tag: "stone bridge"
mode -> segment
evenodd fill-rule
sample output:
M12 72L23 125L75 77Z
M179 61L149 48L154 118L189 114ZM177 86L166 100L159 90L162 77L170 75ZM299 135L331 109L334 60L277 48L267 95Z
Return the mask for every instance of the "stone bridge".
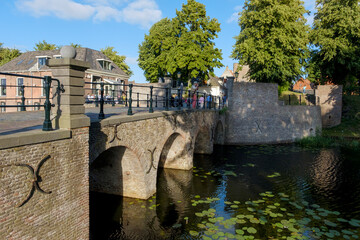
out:
M84 98L84 73L90 64L73 59L49 59L49 65L53 70L54 77L64 85L65 92L54 100L54 125L57 130L48 131L35 130L0 136L0 239L89 239L89 194L90 190L121 195L129 197L146 199L155 193L158 168L167 168L188 170L193 167L193 153L212 153L213 144L249 144L291 142L298 138L315 135L316 130L321 130L321 112L319 106L282 106L278 104L276 85L250 83L246 84L234 83L228 79L229 103L228 111L223 115L217 110L192 110L157 112L127 116L115 115L97 122L90 123L89 117L85 115Z
M117 116L104 120L100 123L94 123L90 128L89 154L90 168L90 184L91 190L135 198L147 199L156 192L157 168L166 168L188 170L193 167L193 153L211 154L213 150L213 144L224 144L224 126L225 117L215 110L202 110L200 111L159 112L150 115L145 114L128 117Z

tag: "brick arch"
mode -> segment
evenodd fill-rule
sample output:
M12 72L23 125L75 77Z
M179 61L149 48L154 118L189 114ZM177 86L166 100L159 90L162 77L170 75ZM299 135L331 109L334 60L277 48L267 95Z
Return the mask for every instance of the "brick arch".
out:
M90 186L91 190L101 192L129 197L140 198L148 198L144 167L137 155L133 150L125 146L117 146L115 147L111 147L103 152L94 160L90 166Z
M214 134L214 144L216 144L223 145L225 140L225 129L222 121L220 120L219 120L216 125Z
M201 154L211 154L213 151L213 130L212 126L203 125L202 127L198 128L198 130L194 136L194 153Z
M181 169L186 170L191 169L193 165L191 156L189 158L189 152L190 148L189 143L184 136L178 132L174 132L167 137L165 142L161 146L161 151L158 163L158 167L162 168Z

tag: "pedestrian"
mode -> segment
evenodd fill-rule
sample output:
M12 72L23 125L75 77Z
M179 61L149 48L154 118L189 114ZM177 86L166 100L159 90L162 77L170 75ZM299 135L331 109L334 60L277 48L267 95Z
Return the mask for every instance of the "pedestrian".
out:
M207 107L207 108L211 108L211 105L212 99L211 95L208 95L206 99Z

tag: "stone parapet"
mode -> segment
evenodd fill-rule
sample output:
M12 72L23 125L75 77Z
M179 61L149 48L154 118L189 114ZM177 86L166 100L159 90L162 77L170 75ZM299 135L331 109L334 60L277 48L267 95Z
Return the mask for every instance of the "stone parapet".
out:
M53 107L53 125L57 128L73 129L76 128L86 127L90 126L90 119L84 115L85 111L84 105L85 101L84 95L85 93L84 87L85 83L84 82L85 70L90 68L90 63L68 58L64 58L60 59L52 59L48 60L48 65L52 70L53 78L58 79L63 86L64 86L65 92L57 96L52 100L56 107ZM56 92L56 86L55 84L53 92Z

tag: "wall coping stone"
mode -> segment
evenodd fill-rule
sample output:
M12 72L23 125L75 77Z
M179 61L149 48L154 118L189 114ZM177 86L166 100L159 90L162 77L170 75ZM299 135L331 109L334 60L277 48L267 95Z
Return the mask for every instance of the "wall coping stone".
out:
M146 112L147 113L138 113L135 115L124 115L112 116L108 118L104 119L100 121L101 127L104 127L117 124L132 122L141 121L143 120L156 118L168 116L177 115L194 112L208 112L219 111L216 109L217 110L211 109L200 109L194 110L190 109L192 110L184 110L166 111L150 113Z
M62 129L51 131L44 131L37 129L38 130L34 130L25 132L21 132L9 135L0 136L0 150L10 148L22 146L53 141L72 138L71 137L71 132L70 130Z

